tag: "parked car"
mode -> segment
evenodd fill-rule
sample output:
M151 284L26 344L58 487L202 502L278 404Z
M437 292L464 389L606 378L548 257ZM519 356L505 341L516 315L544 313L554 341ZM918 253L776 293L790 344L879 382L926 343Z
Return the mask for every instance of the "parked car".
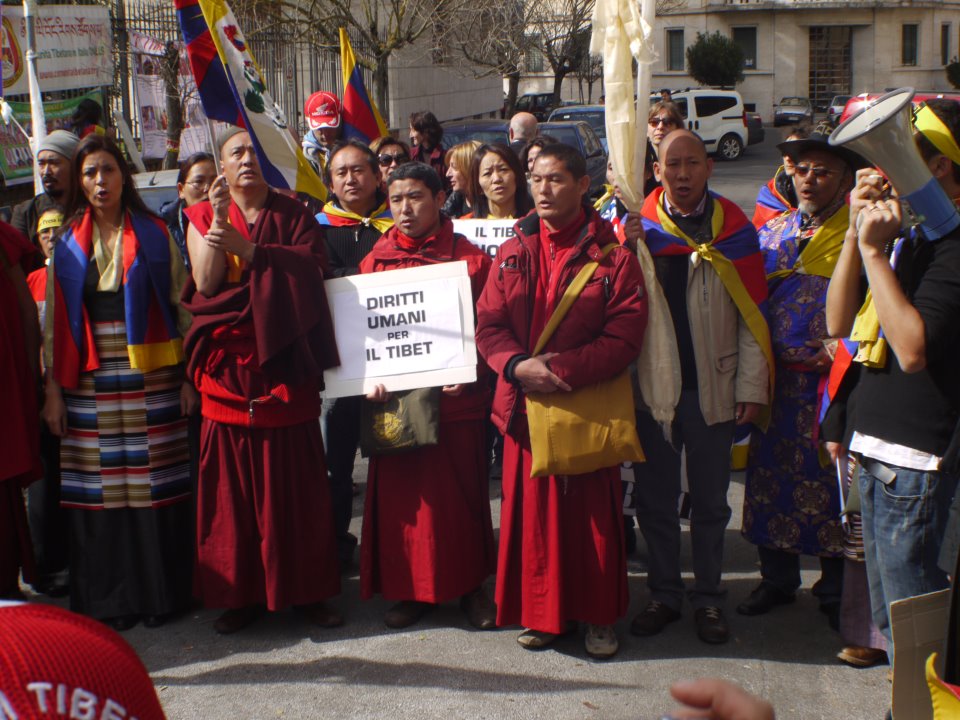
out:
M709 153L715 153L724 160L737 160L748 143L747 120L744 105L740 93L736 91L699 88L673 92L672 98L686 119L686 127L699 135L703 140ZM651 96L651 103L658 101L662 98L659 93Z
M848 95L836 95L831 100L826 112L826 121L832 128L839 124L839 119L843 112L845 106L852 96Z
M158 213L161 206L168 202L175 200L179 197L177 187L178 170L172 169L135 173L133 177L135 186L140 196L151 210Z
M586 160L588 174L591 179L589 194L591 196L602 194L606 176L607 155L602 144L591 126L583 121L571 121L555 122L551 121L540 124L539 130L540 134L549 136L580 151Z
M747 144L750 146L763 142L765 135L765 131L762 124L762 119L759 113L753 112L747 112L746 114L748 137Z
M554 101L553 97L553 93L529 93L521 96L517 101L514 112L519 112L523 111L532 113L539 121L545 121L553 109L558 106Z
M846 104L837 124L844 122L869 104L881 97L887 93L863 93L850 98ZM936 99L948 99L960 103L960 93L954 92L943 92L917 91L912 100L913 105L916 106L927 100Z
M498 143L509 144L509 122L504 120L490 119L474 119L476 120L454 121L442 123L444 133L442 143L444 147L449 149L458 144L470 140L476 140L482 143Z
M777 127L787 124L798 124L802 122L812 122L814 114L813 106L809 98L803 97L784 97L776 107L774 114L774 126Z
M601 105L578 105L576 106L566 106L553 110L548 117L547 122L566 121L585 121L592 127L603 146L605 152L610 152L607 143L605 120L605 108Z

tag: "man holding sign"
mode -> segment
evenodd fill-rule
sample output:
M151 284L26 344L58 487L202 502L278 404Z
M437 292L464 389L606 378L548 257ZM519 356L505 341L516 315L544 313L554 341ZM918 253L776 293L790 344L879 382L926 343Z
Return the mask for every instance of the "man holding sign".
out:
M646 325L647 305L640 265L632 252L618 245L611 225L583 202L589 183L583 156L569 146L554 144L544 147L533 164L532 179L536 212L516 223L516 236L501 246L478 306L477 345L485 360L499 375L493 406L493 421L504 435L503 498L497 584L498 625L521 623L525 628L517 640L526 649L544 648L559 636L575 629L577 621L587 623L586 652L595 657L611 657L619 648L613 625L627 610L627 589L619 467L607 467L583 475L531 477L530 436L524 407L525 393L566 392L616 377L638 356ZM542 355L532 356L533 347L572 279L591 259L600 262L595 273L551 337ZM602 248L611 244L618 246L603 257Z
M361 544L361 596L366 599L376 592L397 602L385 615L387 627L400 628L412 625L437 604L459 597L470 623L479 629L493 629L497 610L481 588L484 580L495 568L495 553L489 498L484 422L489 400L484 376L474 383L443 386L439 404L439 444L419 447L396 454L371 456ZM440 213L445 197L439 175L424 163L408 163L397 168L388 179L388 198L396 225L387 231L360 264L361 274L460 261L466 261L475 303L492 264L488 256L454 231L452 222ZM391 306L413 307L422 292L414 291L394 295ZM367 398L372 402L384 402L389 395L381 383ZM408 332L398 328L395 340L402 341Z

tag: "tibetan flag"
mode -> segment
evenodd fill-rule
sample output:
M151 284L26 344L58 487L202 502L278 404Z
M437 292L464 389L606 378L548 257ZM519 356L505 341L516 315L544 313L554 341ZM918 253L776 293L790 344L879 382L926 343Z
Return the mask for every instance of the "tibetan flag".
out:
M369 96L365 87L359 65L357 64L349 38L344 28L340 28L341 63L343 79L342 118L342 136L344 140L355 139L367 144L390 133L375 104Z
M265 180L272 187L306 193L321 200L326 200L327 191L320 178L306 159L290 131L283 113L267 90L261 70L255 61L232 12L224 0L175 0L178 18L184 38L188 58L203 108L209 118L246 128L252 139Z

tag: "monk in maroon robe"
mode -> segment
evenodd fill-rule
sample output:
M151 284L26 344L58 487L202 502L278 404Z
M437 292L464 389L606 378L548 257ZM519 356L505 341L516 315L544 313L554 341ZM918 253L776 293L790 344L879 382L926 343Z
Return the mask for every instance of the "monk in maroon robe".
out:
M627 610L627 589L619 466L580 475L531 477L531 452L524 393L566 392L613 378L626 369L639 353L646 324L647 310L641 270L634 254L619 245L601 260L602 247L618 242L611 225L582 201L589 184L583 157L567 146L554 144L543 148L532 169L535 211L515 224L515 237L502 244L478 305L477 346L485 360L499 376L493 404L493 421L504 434L503 495L496 599L499 625L521 624L526 628L517 639L525 649L543 648L582 622L587 623L585 650L595 658L615 655L619 645L612 626ZM541 355L532 356L532 350L568 285L588 261L599 259L599 267L554 332Z
M470 623L479 630L495 628L495 607L480 586L495 568L495 549L489 499L488 470L484 426L489 401L486 379L481 371L475 383L443 387L439 402L439 444L386 455L373 455L370 460L361 545L361 596L366 599L376 592L397 602L385 615L387 627L402 628L413 624L437 604L459 598ZM361 274L465 260L476 302L492 264L488 255L454 232L452 222L439 212L445 199L440 178L433 169L422 163L409 163L394 170L388 181L388 198L396 225L386 232L360 264ZM382 384L367 399L381 402L388 396Z
M36 250L25 237L8 224L0 222L0 386L3 390L5 412L0 413L0 535L0 598L23 598L19 588L19 576L22 568L25 581L31 582L33 566L32 548L22 490L42 475L39 446L40 426L38 410L39 330L36 311L25 280L25 270L33 268Z
M301 204L270 189L263 178L249 134L234 127L220 138L223 174L213 183L208 200L186 210L190 223L187 236L194 281L184 290L185 306L195 317L185 342L190 374L202 396L201 456L198 489L197 564L195 590L206 605L228 609L215 623L216 632L230 634L253 622L263 610L298 606L312 623L329 628L343 623L342 616L323 601L340 592L330 496L318 419L323 369L339 364L323 282L327 267L323 238L313 217Z

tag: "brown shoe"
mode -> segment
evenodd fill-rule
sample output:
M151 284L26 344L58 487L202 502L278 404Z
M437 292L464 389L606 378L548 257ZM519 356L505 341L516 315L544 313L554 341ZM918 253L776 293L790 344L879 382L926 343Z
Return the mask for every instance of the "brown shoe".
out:
M858 646L844 646L841 651L837 653L837 658L847 664L856 667L864 668L888 662L887 653L881 649Z
M636 636L650 636L660 633L668 624L677 620L681 617L681 613L659 601L651 600L643 611L636 616L631 623L630 632Z
M323 628L334 628L344 625L344 616L324 601L320 601L306 606L302 606L298 609L306 618L311 624Z
M263 607L258 605L254 605L227 610L216 620L213 627L216 632L221 635L227 635L235 633L256 621L264 612Z
M480 630L490 630L496 627L497 608L482 587L461 597L460 605L472 626Z
M435 607L435 604L409 600L405 600L397 603L393 606L385 613L384 620L387 627L394 629L402 629L411 626L420 620L424 615Z
M723 644L729 640L729 628L720 608L707 606L696 610L694 616L697 634L701 641L711 644Z

